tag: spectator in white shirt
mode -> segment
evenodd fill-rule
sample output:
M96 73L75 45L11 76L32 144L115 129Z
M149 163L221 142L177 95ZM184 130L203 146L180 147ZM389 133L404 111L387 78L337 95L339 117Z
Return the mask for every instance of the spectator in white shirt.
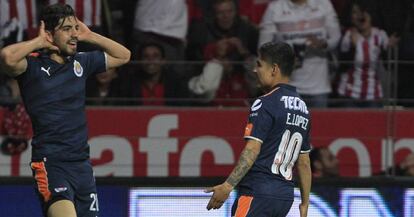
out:
M308 107L326 107L328 103L328 98L331 91L331 86L329 76L328 60L327 55L329 51L335 49L340 39L340 29L336 14L329 0L278 0L270 3L264 15L260 26L261 28L259 40L259 46L269 41L283 41L292 45L295 50L297 57L297 67L294 71L291 77L291 84L297 87L298 91L307 103Z
M135 14L133 41L135 48L138 48L142 44L149 43L149 42L161 44L165 51L167 61L168 60L184 60L184 44L187 32L188 24L188 15L187 6L185 0L139 0L136 6ZM137 53L137 49L134 49L133 52Z

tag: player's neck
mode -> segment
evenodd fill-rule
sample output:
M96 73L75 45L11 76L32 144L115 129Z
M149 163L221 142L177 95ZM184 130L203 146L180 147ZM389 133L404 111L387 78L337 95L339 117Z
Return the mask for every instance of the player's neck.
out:
M273 85L270 86L265 90L266 92L267 93L275 89L276 87L277 86L281 84L288 84L289 82L289 78L286 78L284 77L274 82Z
M289 78L284 76L281 77L277 80L273 86L274 87L280 84L288 84L289 82Z

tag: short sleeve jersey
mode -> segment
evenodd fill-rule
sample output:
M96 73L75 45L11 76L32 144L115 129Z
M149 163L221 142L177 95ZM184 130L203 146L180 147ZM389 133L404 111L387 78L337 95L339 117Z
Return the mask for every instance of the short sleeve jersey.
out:
M30 55L27 59L28 65L26 71L17 77L23 101L27 111L31 119L34 135L32 141L32 159L36 160L45 158L63 161L68 161L81 160L89 158L89 146L87 143L87 125L85 111L85 86L87 77L94 73L106 71L106 57L104 53L100 51L92 52L80 52L67 58L65 64L60 64L51 59L47 54Z
M293 200L293 191L294 185L292 181L292 169L300 153L306 153L310 151L309 135L310 129L310 115L305 103L296 92L296 88L287 84L278 84L272 91L267 94L256 99L251 107L250 113L245 132L244 138L256 140L262 143L260 152L253 166L239 184L238 187L240 193L246 195L275 198L285 200Z

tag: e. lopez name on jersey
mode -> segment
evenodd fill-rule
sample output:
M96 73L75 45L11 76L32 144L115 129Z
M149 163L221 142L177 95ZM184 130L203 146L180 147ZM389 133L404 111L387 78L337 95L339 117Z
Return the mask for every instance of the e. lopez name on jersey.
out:
M303 113L308 115L310 113L309 112L306 105L304 101L297 97L289 96L282 96L280 100L284 102L284 104L285 108L290 110L299 111ZM305 130L307 129L309 121L309 119L302 116L298 114L287 112L286 124L300 127Z

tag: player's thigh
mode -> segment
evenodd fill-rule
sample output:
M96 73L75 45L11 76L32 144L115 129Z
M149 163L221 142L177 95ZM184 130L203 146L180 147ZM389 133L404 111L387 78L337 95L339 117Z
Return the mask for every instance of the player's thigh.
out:
M72 201L68 200L59 200L50 205L50 206L47 212L47 217L77 217L75 207Z

